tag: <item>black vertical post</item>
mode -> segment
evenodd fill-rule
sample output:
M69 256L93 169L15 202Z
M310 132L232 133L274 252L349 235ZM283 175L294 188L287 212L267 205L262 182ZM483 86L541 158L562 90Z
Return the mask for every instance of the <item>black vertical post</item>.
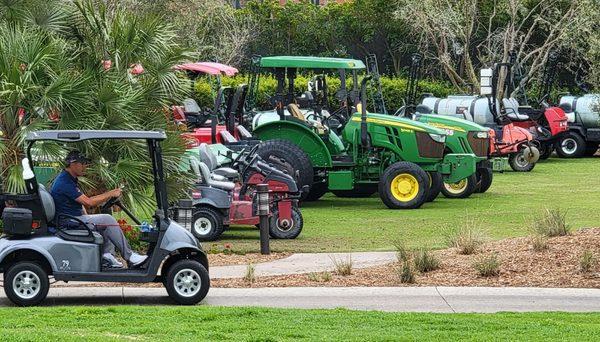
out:
M269 190L267 184L258 184L256 188L257 190L257 210L259 218L260 238L260 244L261 254L266 255L270 254L269 237Z

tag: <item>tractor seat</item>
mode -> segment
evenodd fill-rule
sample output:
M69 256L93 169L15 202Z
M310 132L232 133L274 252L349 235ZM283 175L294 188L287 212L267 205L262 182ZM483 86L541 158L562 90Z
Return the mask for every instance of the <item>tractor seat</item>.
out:
M507 117L512 121L520 122L523 121L527 121L531 119L528 115L524 115L519 113L519 105L515 98L505 98L503 100L502 98L504 109L505 107Z
M201 113L201 109L197 103L194 99L188 98L183 101L184 113L187 114L198 115Z
M219 167L217 159L206 143L204 143L199 146L200 161L208 167L209 171L217 175L223 176L229 179L235 179L239 177L239 172L233 168L225 167Z
M236 128L237 131L240 137L245 140L246 139L252 139L252 135L244 126L240 125L239 124Z
M89 235L89 231L85 229L80 229L82 225L73 220L72 219L73 225L66 226L61 224L61 229L58 229L56 235L64 240L71 241L88 243L92 243L100 245L104 243L102 235L92 230L92 235ZM39 194L46 218L48 222L54 222L55 216L55 204L51 195L42 184L39 184ZM89 228L93 230L93 227Z
M305 116L304 115L296 104L290 103L287 107L287 109L293 117L304 122L316 130L318 135L324 135L326 130L324 126L319 122L306 120Z
M235 187L235 183L227 181L221 181L213 179L209 167L203 162L199 162L199 167L202 178L202 182L206 185L216 188L228 191L232 191Z

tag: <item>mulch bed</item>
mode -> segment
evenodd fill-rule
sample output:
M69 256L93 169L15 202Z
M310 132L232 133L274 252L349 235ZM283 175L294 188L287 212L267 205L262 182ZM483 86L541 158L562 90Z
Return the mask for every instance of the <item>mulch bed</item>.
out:
M539 252L533 250L530 237L506 239L487 243L474 255L459 255L455 249L446 249L433 252L441 261L441 268L435 271L417 275L415 284L402 284L399 280L396 263L370 268L353 270L353 274L348 276L340 276L331 272L331 280L325 281L321 274L262 277L258 277L254 283L250 284L240 279L221 279L212 281L212 287L280 287L303 286L333 286L337 287L354 286L482 286L561 287L600 288L600 269L597 265L590 273L582 273L579 266L582 253L586 250L591 250L600 260L600 228L578 230L567 236L549 238L547 250ZM473 263L480 258L495 253L501 262L500 275L493 277L480 277L473 267Z

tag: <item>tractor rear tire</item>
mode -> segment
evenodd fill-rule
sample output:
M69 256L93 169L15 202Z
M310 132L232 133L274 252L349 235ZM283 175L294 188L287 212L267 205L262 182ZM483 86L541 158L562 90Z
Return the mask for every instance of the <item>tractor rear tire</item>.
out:
M301 148L289 141L281 139L274 139L261 142L256 152L266 162L270 164L277 165L278 162L289 164L293 169L293 174L291 175L296 181L299 190L300 189L307 185L311 188L313 184L314 170L312 164L308 156ZM310 194L307 192L303 192L301 200L305 199Z
M211 207L199 207L194 209L191 224L191 233L200 241L213 241L218 239L224 231L223 220L224 222L223 214Z
M316 201L318 200L328 192L328 184L325 182L319 182L317 183L313 183L312 187L311 187L309 192L304 199L304 201L309 202Z
M300 211L297 207L292 207L291 218L292 218L292 222L290 227L286 229L279 226L277 221L278 221L279 214L278 209L274 210L270 219L269 230L269 234L271 238L278 239L295 239L301 233L303 226L303 219L302 215Z
M458 199L466 198L475 192L477 185L477 178L476 173L474 173L466 178L458 182L454 183L444 183L441 189L442 194L447 198Z
M554 151L554 144L548 143L540 143L539 145L540 155L539 159L542 160L547 160L551 156Z
M599 148L600 147L598 143L588 143L588 146L586 147L585 156L587 157L591 157L595 155Z
M560 139L556 143L556 151L559 156L563 158L578 158L584 156L586 151L586 143L583 137L579 134L575 132L571 131L562 135Z
M379 187L379 194L381 199L386 206L391 209L415 209L421 207L426 200L429 190L429 177L425 171L416 164L409 162L401 161L388 166L380 178Z
M478 193L484 193L490 188L493 181L493 172L492 168L478 168L476 172L477 176L477 183L475 192Z
M427 202L431 202L435 200L439 195L443 186L443 180L442 176L439 172L435 171L437 172L428 172L429 177L430 181L430 186L426 201Z
M378 191L378 187L375 184L371 186L369 185L357 185L354 189L350 190L334 190L330 191L337 197L344 198L366 198L370 197Z

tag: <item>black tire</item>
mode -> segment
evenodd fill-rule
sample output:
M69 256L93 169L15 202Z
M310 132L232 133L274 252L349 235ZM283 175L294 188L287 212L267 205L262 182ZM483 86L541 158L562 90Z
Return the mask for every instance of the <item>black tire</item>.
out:
M210 287L210 281L208 272L204 266L197 260L185 259L176 262L170 266L167 272L166 280L164 284L170 298L180 305L193 305L198 303L204 299L208 292ZM189 289L186 285L180 286L182 282L181 277L189 277L190 280ZM189 295L186 295L186 290L189 291Z
M47 296L49 289L48 273L37 263L29 261L23 261L13 264L4 275L4 290L6 295L10 301L19 306L35 306L42 302Z
M478 168L476 174L477 172L477 183L475 192L478 193L484 193L490 188L493 181L493 172L492 168Z
M443 179L442 175L438 172L428 172L429 177L430 181L430 186L426 201L427 202L431 202L435 200L439 195L443 186Z
M441 189L442 194L447 198L458 199L466 198L475 192L477 185L477 177L476 173L474 173L466 178L458 182L454 183L444 183Z
M276 239L294 239L301 233L303 226L303 219L302 215L300 211L297 207L292 207L292 222L289 228L285 229L279 226L277 222L279 217L278 210L274 210L270 219L269 232L270 237Z
M337 197L344 198L366 198L370 197L378 191L378 186L375 184L371 185L356 185L354 189L350 190L334 190L330 191Z
M540 160L547 160L552 154L554 150L554 145L550 143L540 143L538 149L539 147L540 155Z
M570 131L562 135L556 143L555 146L557 155L563 158L578 158L584 156L586 151L586 143L583 137L579 134L575 132Z
M598 151L599 147L598 143L594 143L588 142L587 146L586 147L585 156L587 157L591 157L595 155Z
M381 199L386 206L391 209L414 209L418 208L426 201L429 190L429 177L425 171L415 163L401 161L388 166L380 178L379 187L379 194Z
M305 196L304 201L310 202L319 200L320 198L328 192L328 186L326 182L319 182L317 183L313 183L312 187L310 189L309 193Z
M311 188L313 183L314 171L312 164L308 156L301 148L289 141L280 139L274 139L261 142L258 147L256 152L265 162L277 166L278 163L290 165L293 169L293 176L297 183L299 189L301 189L307 185ZM305 199L309 194L309 192L304 192L302 196L301 200Z
M536 163L528 162L524 156L524 150L526 149L522 149L517 153L513 153L509 155L509 159L508 161L510 166L514 171L519 172L528 172L534 169Z
M191 225L191 233L200 241L213 241L219 238L224 231L223 220L223 214L214 208L206 207L199 207L194 209Z

